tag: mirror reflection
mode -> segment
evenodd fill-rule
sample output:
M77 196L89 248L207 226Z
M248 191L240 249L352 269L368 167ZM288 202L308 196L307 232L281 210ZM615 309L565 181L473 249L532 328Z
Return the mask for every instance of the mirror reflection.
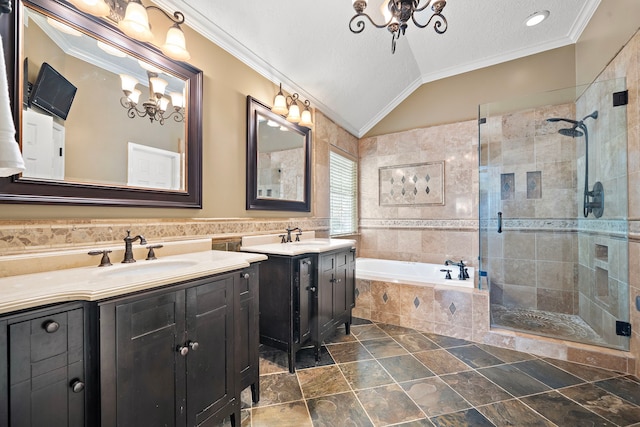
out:
M23 56L24 76L22 122L22 149L27 169L22 179L69 182L99 185L185 191L185 155L187 148L185 121L188 89L185 81L160 68L131 56L109 44L92 37L25 6L23 16Z
M269 107L250 96L247 96L247 168L246 209L251 210L270 210L310 212L311 205L311 130L288 121L280 115L273 112Z
M258 128L258 147L257 167L258 171L257 194L259 199L274 199L298 201L304 201L305 136L292 130L261 114L257 114Z

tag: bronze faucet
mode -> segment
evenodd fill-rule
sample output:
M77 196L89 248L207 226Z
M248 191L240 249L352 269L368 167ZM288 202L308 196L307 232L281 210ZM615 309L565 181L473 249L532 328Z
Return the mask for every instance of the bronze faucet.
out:
M125 249L124 258L122 263L133 263L137 261L133 258L132 243L139 239L141 245L147 245L146 239L142 235L138 235L134 237L130 237L130 230L127 230L127 235L124 239L125 245Z

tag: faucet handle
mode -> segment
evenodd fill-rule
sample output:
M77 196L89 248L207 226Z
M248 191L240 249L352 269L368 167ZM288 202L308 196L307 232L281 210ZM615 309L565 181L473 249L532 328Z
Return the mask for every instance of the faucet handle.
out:
M148 252L146 260L153 260L158 259L156 258L154 249L158 249L163 247L163 245L161 244L157 244L153 245L150 245L146 247L148 250Z
M109 258L108 254L112 252L111 250L94 250L96 251L91 251L87 254L93 256L98 255L102 255L101 261L99 265L99 267L103 267L110 266L112 265Z
M279 235L279 236L281 239L281 243L286 243L286 235L282 234L284 235Z
M441 269L440 272L446 272L445 279L452 279L450 274L451 270L449 269Z
M302 230L298 228L298 233L296 233L296 236L295 241L298 242L300 241L300 238L302 234Z

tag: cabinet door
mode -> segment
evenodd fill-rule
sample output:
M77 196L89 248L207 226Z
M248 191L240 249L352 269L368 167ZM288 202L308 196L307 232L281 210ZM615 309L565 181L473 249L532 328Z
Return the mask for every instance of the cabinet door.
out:
M235 360L238 365L238 369L240 373L240 390L243 390L250 385L254 385L254 395L255 393L255 388L259 380L259 311L259 288L259 275L258 266L256 265L242 271L239 279L236 283L237 287L236 296L239 300L239 313L235 323L236 325L236 331L235 335L237 350ZM258 396L253 396L256 400Z
M82 308L9 324L9 426L14 427L40 426L57 427L83 426L85 422L84 369L84 325L83 310Z
M103 407L103 416L115 412L118 426L184 426L185 396L184 387L185 357L177 350L184 341L184 290L151 297L128 303L119 304L115 308L115 318L116 344L115 353L117 393L115 408ZM115 423L104 423L105 417L102 425L114 425ZM102 345L109 345L103 341Z
M298 283L297 283L294 297L296 300L296 313L294 313L295 328L294 339L297 343L304 343L311 337L312 319L312 302L314 297L313 268L312 257L299 259L297 262L297 269Z
M234 353L234 296L234 278L239 278L239 274L234 273L186 290L186 307L187 339L190 349L186 358L187 364L187 426L208 426L213 425L232 413L227 409L240 402L235 402Z
M324 254L319 257L318 279L317 296L317 315L319 331L320 334L332 325L334 314L334 284L337 280L335 266L336 259L334 254Z

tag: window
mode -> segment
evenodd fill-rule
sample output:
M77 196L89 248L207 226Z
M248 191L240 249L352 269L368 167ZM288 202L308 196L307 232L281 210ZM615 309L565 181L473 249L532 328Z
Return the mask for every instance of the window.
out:
M349 234L357 232L357 166L356 162L331 150L330 155L330 235Z

